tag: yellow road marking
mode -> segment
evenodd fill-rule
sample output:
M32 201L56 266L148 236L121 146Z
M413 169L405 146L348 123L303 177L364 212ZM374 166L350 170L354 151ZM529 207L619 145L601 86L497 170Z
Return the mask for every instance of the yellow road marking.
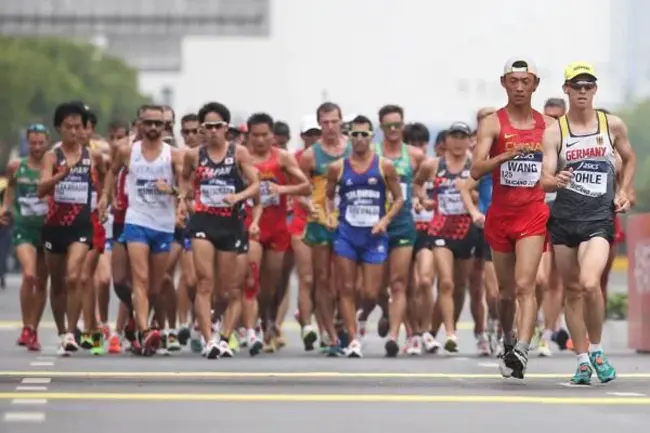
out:
M545 404L596 405L650 405L650 398L614 397L595 398L591 397L559 397L525 396L469 395L406 395L362 394L193 394L163 393L0 393L0 399L16 399L22 398L56 400L105 400L158 401L209 401L232 402L352 402L356 403L369 402L418 403L500 403Z
M181 378L266 378L291 378L334 379L340 378L359 379L502 379L501 374L481 373L424 373L380 372L265 372L223 371L187 372L161 371L157 372L145 371L140 372L134 371L38 371L25 370L27 371L0 371L0 377L25 377L80 378L156 378L160 379ZM526 379L568 379L571 374L551 373L526 373ZM618 373L616 378L625 379L650 379L650 373Z
M23 326L22 321L17 320L15 321L0 321L0 329L21 329ZM294 321L290 320L285 322L282 327L283 330L300 331L300 325ZM473 322L465 321L458 323L457 329L462 330L473 330L474 326ZM54 321L43 321L39 326L39 328L44 329L56 329ZM109 323L109 327L114 328L115 327L115 323Z
M627 271L628 267L628 258L625 256L616 256L614 260L612 266L612 270L615 271L621 272L622 271Z

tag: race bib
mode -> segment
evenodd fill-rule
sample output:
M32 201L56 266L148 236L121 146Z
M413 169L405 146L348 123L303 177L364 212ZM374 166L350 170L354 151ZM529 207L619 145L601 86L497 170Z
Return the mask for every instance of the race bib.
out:
M97 193L96 191L92 191L91 194L91 210L95 210L97 207Z
M233 206L225 202L225 197L236 192L235 186L231 185L200 185L200 202L209 207L222 208Z
M592 197L598 197L603 195L607 192L608 180L608 173L604 172L588 171L578 170L573 172L574 177L571 182L567 187L567 189L582 195Z
M171 196L160 191L156 185L156 180L138 179L136 182L136 201L139 206L150 206L158 208L167 207Z
M554 202L557 196L557 192L550 192L545 194L545 201L546 203L550 203Z
M54 194L54 201L58 203L75 204L88 204L89 183L85 182L81 182L61 181L56 184Z
M18 198L18 201L21 215L25 217L30 217L43 216L47 214L48 210L47 203L42 200L36 196L30 196L32 195Z
M271 191L271 181L262 181L260 184L260 202L263 207L276 206L280 205L280 197Z
M462 201L461 194L457 192L453 193L441 194L438 197L439 206L439 210L441 215L460 215L467 214L464 203Z
M428 223L432 220L434 216L434 212L433 210L429 210L429 211L423 209L419 213L414 210L413 210L412 214L413 216L413 220L417 223Z
M365 227L363 228L371 227L379 221L380 217L380 210L379 206L373 205L351 205L346 208L345 220L353 227Z
M524 155L525 158L519 159L515 159L502 163L500 167L500 181L501 185L512 187L518 187L531 188L535 186L540 179L541 175L542 162L540 161L528 159L528 155ZM534 154L530 154L531 158L535 156Z

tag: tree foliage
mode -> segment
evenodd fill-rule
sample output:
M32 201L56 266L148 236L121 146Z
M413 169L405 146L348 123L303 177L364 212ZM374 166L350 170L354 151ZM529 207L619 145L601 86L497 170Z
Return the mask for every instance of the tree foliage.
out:
M82 100L94 110L100 122L99 129L101 133L109 121L116 118L131 119L139 105L146 102L146 98L139 94L137 72L129 67L121 60L107 55L100 49L90 44L51 38L25 38L0 36L0 120L0 167L5 167L10 150L19 143L22 130L31 122L40 122L52 128L53 110L58 103L68 100Z
M637 194L637 204L633 211L638 212L650 212L650 98L618 113L626 123L631 143L637 155L637 166L635 183Z

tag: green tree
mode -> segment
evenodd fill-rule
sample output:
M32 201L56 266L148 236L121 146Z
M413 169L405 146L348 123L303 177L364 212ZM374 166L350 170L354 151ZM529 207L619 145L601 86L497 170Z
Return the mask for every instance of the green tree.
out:
M106 123L115 118L131 119L139 106L148 99L138 93L137 72L118 59L105 54L102 50L90 44L51 38L25 38L0 36L0 120L0 167L5 167L10 151L20 142L20 133L29 122L40 122L52 127L53 110L59 102L70 100L82 100L94 110L100 120L99 131L105 132Z
M650 98L638 103L631 107L620 112L621 117L625 121L628 128L629 137L637 155L637 166L635 184L637 192L637 204L634 210L636 212L650 212Z

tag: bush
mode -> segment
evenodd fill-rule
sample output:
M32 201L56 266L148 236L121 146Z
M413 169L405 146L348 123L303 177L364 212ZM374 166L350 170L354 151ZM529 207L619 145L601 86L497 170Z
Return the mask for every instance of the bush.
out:
M628 313L628 294L615 294L609 296L607 300L606 311L606 318L614 320L626 320Z

